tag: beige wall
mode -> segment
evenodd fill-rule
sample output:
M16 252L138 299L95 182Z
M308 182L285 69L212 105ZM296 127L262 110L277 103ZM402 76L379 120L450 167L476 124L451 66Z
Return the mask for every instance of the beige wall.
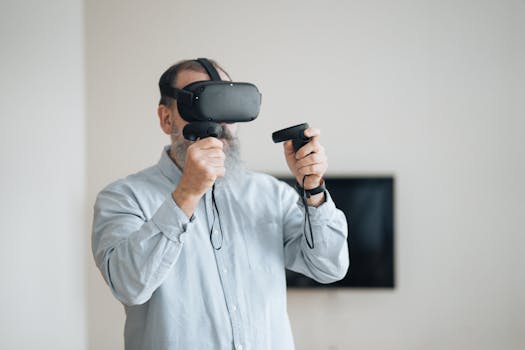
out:
M523 233L524 161L524 92L524 3L517 1L379 1L357 2L329 1L145 1L86 1L87 112L87 200L92 203L98 191L109 182L155 163L167 138L160 132L155 112L158 95L156 83L162 71L178 59L206 56L218 59L237 80L256 82L263 94L263 109L257 121L241 126L244 158L251 168L272 173L286 173L281 147L271 143L270 134L276 129L304 121L321 128L328 153L331 174L394 174L396 178L396 225L397 287L393 290L354 290L289 292L289 310L298 349L517 349L525 347L524 293ZM93 263L89 260L88 291L90 349L122 349L123 310L105 286Z
M0 238L0 349L32 349L79 350L87 348L86 295L86 269L88 223L86 213L86 200L84 72L83 4L81 0L7 1L0 2Z

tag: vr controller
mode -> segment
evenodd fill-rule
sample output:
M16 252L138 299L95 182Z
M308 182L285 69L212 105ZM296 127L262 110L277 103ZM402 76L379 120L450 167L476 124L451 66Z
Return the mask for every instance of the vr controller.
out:
M217 122L211 122L205 121L203 122L193 122L186 125L183 129L183 135L187 140L194 141L198 140L200 138L213 137L220 138L222 135L222 128Z
M180 89L165 84L160 86L161 94L176 99L178 111L183 119L189 122L183 129L183 134L186 139L194 141L200 138L210 137L221 137L222 129L218 123L248 122L253 120L259 115L261 100L261 95L256 86L250 83L222 81L216 69L208 59L200 58L196 60L207 72L211 80L193 82Z
M285 142L283 141L292 140L293 149L295 153L296 151L310 141L310 139L304 135L304 131L310 126L306 123L305 123L279 130L272 133L272 139L274 143Z

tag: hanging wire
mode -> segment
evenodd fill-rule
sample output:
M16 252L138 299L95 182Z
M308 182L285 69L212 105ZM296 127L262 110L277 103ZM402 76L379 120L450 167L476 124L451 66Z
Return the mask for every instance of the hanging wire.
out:
M220 217L220 215L215 197L215 184L213 184L212 189L212 212L213 218L211 227L209 235L210 235L210 242L212 246L215 250L219 250L222 248L223 238L223 232ZM218 246L215 246L213 238L213 234L215 225L216 218L215 211L217 214L217 219L219 228L220 240Z
M309 210L308 207L306 191L305 192L304 186L305 180L308 175L303 176L302 184L302 188L300 196L302 200L302 202L305 208L305 215L303 231L307 244L310 249L314 249L314 244L313 231L311 223ZM308 221L308 225L310 234L310 240L308 239L307 230L307 223Z

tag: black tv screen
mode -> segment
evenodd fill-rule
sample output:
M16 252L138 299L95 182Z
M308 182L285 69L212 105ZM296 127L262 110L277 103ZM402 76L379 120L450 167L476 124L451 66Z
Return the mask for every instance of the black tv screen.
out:
M329 284L321 284L303 275L288 270L286 271L287 285L292 288L329 287L393 288L395 284L394 279L394 181L393 177L326 177L325 182L328 190L337 207L343 211L347 219L348 225L348 242L350 257L350 267L346 276L340 281ZM294 178L279 178L292 186L296 183Z

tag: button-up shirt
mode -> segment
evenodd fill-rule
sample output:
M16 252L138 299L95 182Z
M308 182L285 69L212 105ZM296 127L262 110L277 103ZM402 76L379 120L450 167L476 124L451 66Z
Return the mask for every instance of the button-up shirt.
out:
M202 198L190 220L173 200L172 194L183 174L169 156L167 146L163 151L158 164L109 185L99 193L95 204L92 243L93 254L97 265L115 297L123 304L126 312L125 337L125 349L130 350L140 349L157 350L189 349L286 350L295 348L287 313L285 269L296 271L323 283L329 283L342 278L348 269L347 226L344 214L336 208L328 192L324 203L317 208L308 207L315 246L309 249L304 236L305 209L297 194L290 186L268 175L245 171L237 175L234 181L226 181L214 189L215 207L212 202L211 189Z

